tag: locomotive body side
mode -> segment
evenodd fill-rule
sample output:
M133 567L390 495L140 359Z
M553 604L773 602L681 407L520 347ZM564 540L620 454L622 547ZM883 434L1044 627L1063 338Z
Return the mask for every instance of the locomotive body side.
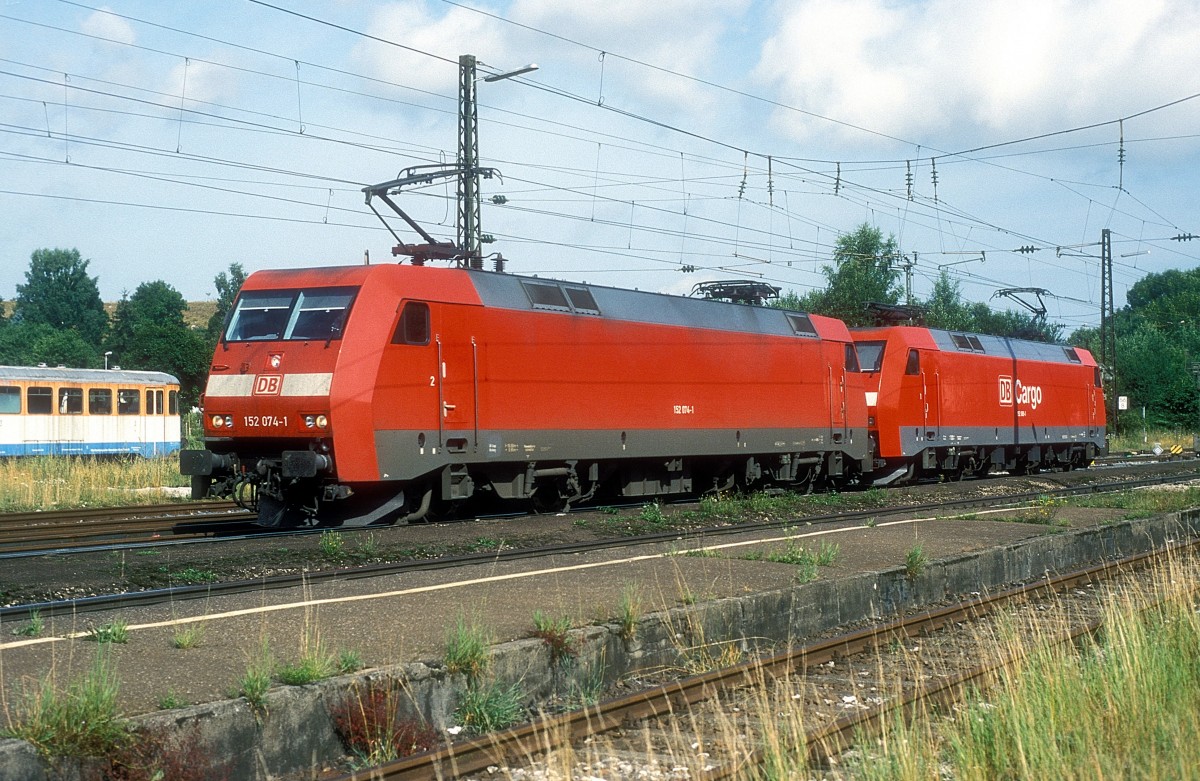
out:
M371 522L391 514L415 520L435 501L453 503L482 493L555 507L609 493L628 497L688 493L767 481L794 485L818 479L848 480L859 474L867 457L866 410L850 334L840 321L778 310L475 271L400 266L257 273L247 280L222 344L218 346L205 400L207 450L185 452L181 469L196 476L197 492L253 483L262 524L275 525L355 492L386 498L354 522ZM331 338L302 339L269 331L239 334L238 317L271 305L274 292L293 322L304 299L328 303L334 293L344 298L344 327Z
M1021 472L1054 467L1068 469L1086 465L1105 447L1105 417L1098 368L1087 350L1013 339L911 327L855 330L854 334L868 387L868 403L876 449L877 484L937 474L954 478L966 473L983 474L993 468Z
M439 472L440 499L462 499L479 487L503 498L583 499L607 482L617 495L629 497L684 493L764 479L787 482L859 472L865 452L865 413L858 374L845 368L849 334L839 321L792 313L804 331L799 333L783 311L482 272L469 272L483 306L429 305L427 344L396 339L385 351L376 416L381 479L416 479ZM414 427L414 410L442 410L437 428Z

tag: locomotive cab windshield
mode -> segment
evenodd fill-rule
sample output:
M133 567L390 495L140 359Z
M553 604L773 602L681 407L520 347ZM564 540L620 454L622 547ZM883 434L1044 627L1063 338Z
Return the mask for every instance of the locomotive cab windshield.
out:
M246 291L238 300L224 335L225 342L319 340L340 339L343 326L356 292L357 288L320 288L303 290Z

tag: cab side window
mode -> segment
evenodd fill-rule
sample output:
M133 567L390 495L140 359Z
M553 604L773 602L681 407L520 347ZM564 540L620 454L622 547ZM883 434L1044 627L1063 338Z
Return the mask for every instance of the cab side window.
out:
M425 345L429 343L431 327L429 306L423 302L409 302L404 305L392 339L392 344Z
M911 376L915 376L920 374L920 354L918 350L914 349L910 349L908 355L905 374Z

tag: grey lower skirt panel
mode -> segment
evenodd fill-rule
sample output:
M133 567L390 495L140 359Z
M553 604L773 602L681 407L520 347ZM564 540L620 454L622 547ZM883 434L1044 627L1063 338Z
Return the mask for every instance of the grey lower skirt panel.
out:
M901 451L904 456L915 455L930 448L960 447L1033 446L1054 447L1092 444L1099 448L1104 448L1106 430L1102 427L1042 427L1023 427L1014 432L1014 428L976 427L947 427L901 428Z
M536 431L470 430L425 431L405 430L376 431L375 442L381 480L413 479L449 465L493 465L505 463L642 460L647 459L702 458L841 453L855 462L868 458L869 444L866 429L838 429L832 432L828 429L674 430L558 430Z

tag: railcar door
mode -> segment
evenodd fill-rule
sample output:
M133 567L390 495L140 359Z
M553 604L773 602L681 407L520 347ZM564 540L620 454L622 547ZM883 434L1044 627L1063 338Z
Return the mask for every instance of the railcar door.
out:
M122 452L134 452L140 449L139 443L145 442L145 430L146 422L142 410L141 389L133 388L122 388L117 390L118 436L118 446Z
M442 446L450 453L476 452L478 445L478 423L476 414L479 394L478 382L480 357L478 339L468 333L462 318L456 318L447 308L440 308L434 314L435 342L437 353L437 380L440 435Z
M843 444L848 440L847 387L847 370L857 371L857 357L852 344L845 344L840 348L844 354L826 363L831 440L835 444ZM831 352L839 347L835 344L829 348Z
M82 387L59 386L57 390L56 407L53 417L57 452L66 455L79 455L85 452L83 391Z

